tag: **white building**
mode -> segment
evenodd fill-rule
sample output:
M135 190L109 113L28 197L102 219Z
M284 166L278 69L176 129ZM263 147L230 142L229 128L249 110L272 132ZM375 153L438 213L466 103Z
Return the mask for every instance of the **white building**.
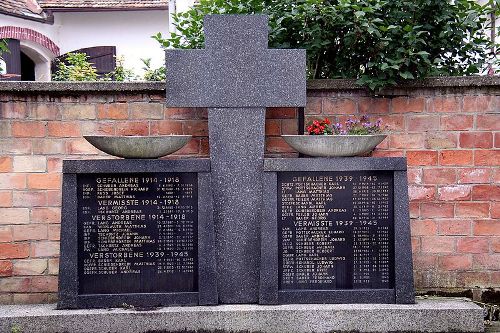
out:
M10 54L5 54L9 74L21 74L24 80L50 81L52 59L67 53L84 49L99 70L105 72L114 68L114 56L123 56L125 60L125 67L132 69L139 75L143 66L141 59L152 58L152 67L163 66L164 53L159 44L151 36L159 32L165 35L169 30L169 6L182 12L190 4L190 0L155 0L100 0L96 1L80 0L0 0L0 39L5 38L9 39Z

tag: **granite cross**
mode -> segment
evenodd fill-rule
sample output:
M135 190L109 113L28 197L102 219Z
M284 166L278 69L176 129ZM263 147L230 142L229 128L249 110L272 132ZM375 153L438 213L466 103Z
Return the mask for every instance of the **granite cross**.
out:
M258 303L260 253L260 227L262 212L262 187L265 138L265 107L285 107L305 106L306 101L305 50L290 50L268 49L268 17L261 15L212 15L204 17L205 49L193 50L166 50L167 79L166 104L170 107L208 107L209 138L217 257L219 303Z

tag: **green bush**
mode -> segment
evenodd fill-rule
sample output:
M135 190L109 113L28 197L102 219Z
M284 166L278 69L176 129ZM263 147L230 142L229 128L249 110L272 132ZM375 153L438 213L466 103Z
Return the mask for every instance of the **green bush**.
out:
M483 7L472 0L355 0L212 0L202 0L189 11L173 15L173 23L178 32L165 37L160 34L153 36L163 47L184 48L202 48L204 43L203 18L205 14L243 14L264 13L269 15L270 24L269 46L276 48L307 48L307 66L309 78L355 78L359 84L377 89L409 79L419 79L430 76L447 75L455 76L483 73L495 57L491 50L491 43L485 30L488 26L488 14L500 0L492 0Z
M84 53L68 53L65 57L64 61L56 60L57 69L52 78L53 81L98 81L98 75L95 67L88 60L89 57Z
M9 52L7 41L8 40L2 39L0 39L0 60L4 61L2 55L5 53ZM5 69L1 66L1 62L0 64L0 73L4 71Z

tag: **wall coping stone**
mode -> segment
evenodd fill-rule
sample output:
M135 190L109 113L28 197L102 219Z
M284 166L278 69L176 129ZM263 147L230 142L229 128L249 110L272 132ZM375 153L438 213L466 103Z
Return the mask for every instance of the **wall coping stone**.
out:
M5 93L9 92L14 93L49 92L67 93L84 92L90 93L94 92L107 93L137 93L141 92L150 93L165 93L165 82L148 82L144 81L130 82L41 82L19 81L5 81L0 83L0 92ZM437 77L420 80L413 80L395 88L411 89L422 88L472 88L491 87L500 88L500 75L495 76L446 77ZM368 90L357 85L355 80L349 79L336 79L334 80L324 79L322 80L309 80L307 84L307 90ZM392 89L388 88L387 93Z

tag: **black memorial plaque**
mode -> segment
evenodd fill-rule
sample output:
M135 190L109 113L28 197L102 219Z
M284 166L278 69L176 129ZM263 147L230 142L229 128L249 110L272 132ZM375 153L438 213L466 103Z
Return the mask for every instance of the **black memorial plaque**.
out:
M393 171L331 171L329 172L281 172L277 174L278 224L278 274L279 290L393 289L394 287L394 224Z
M114 294L188 292L196 292L198 288L198 173L163 173L152 173L106 174L81 174L77 176L77 194L78 208L77 212L78 254L78 294Z

